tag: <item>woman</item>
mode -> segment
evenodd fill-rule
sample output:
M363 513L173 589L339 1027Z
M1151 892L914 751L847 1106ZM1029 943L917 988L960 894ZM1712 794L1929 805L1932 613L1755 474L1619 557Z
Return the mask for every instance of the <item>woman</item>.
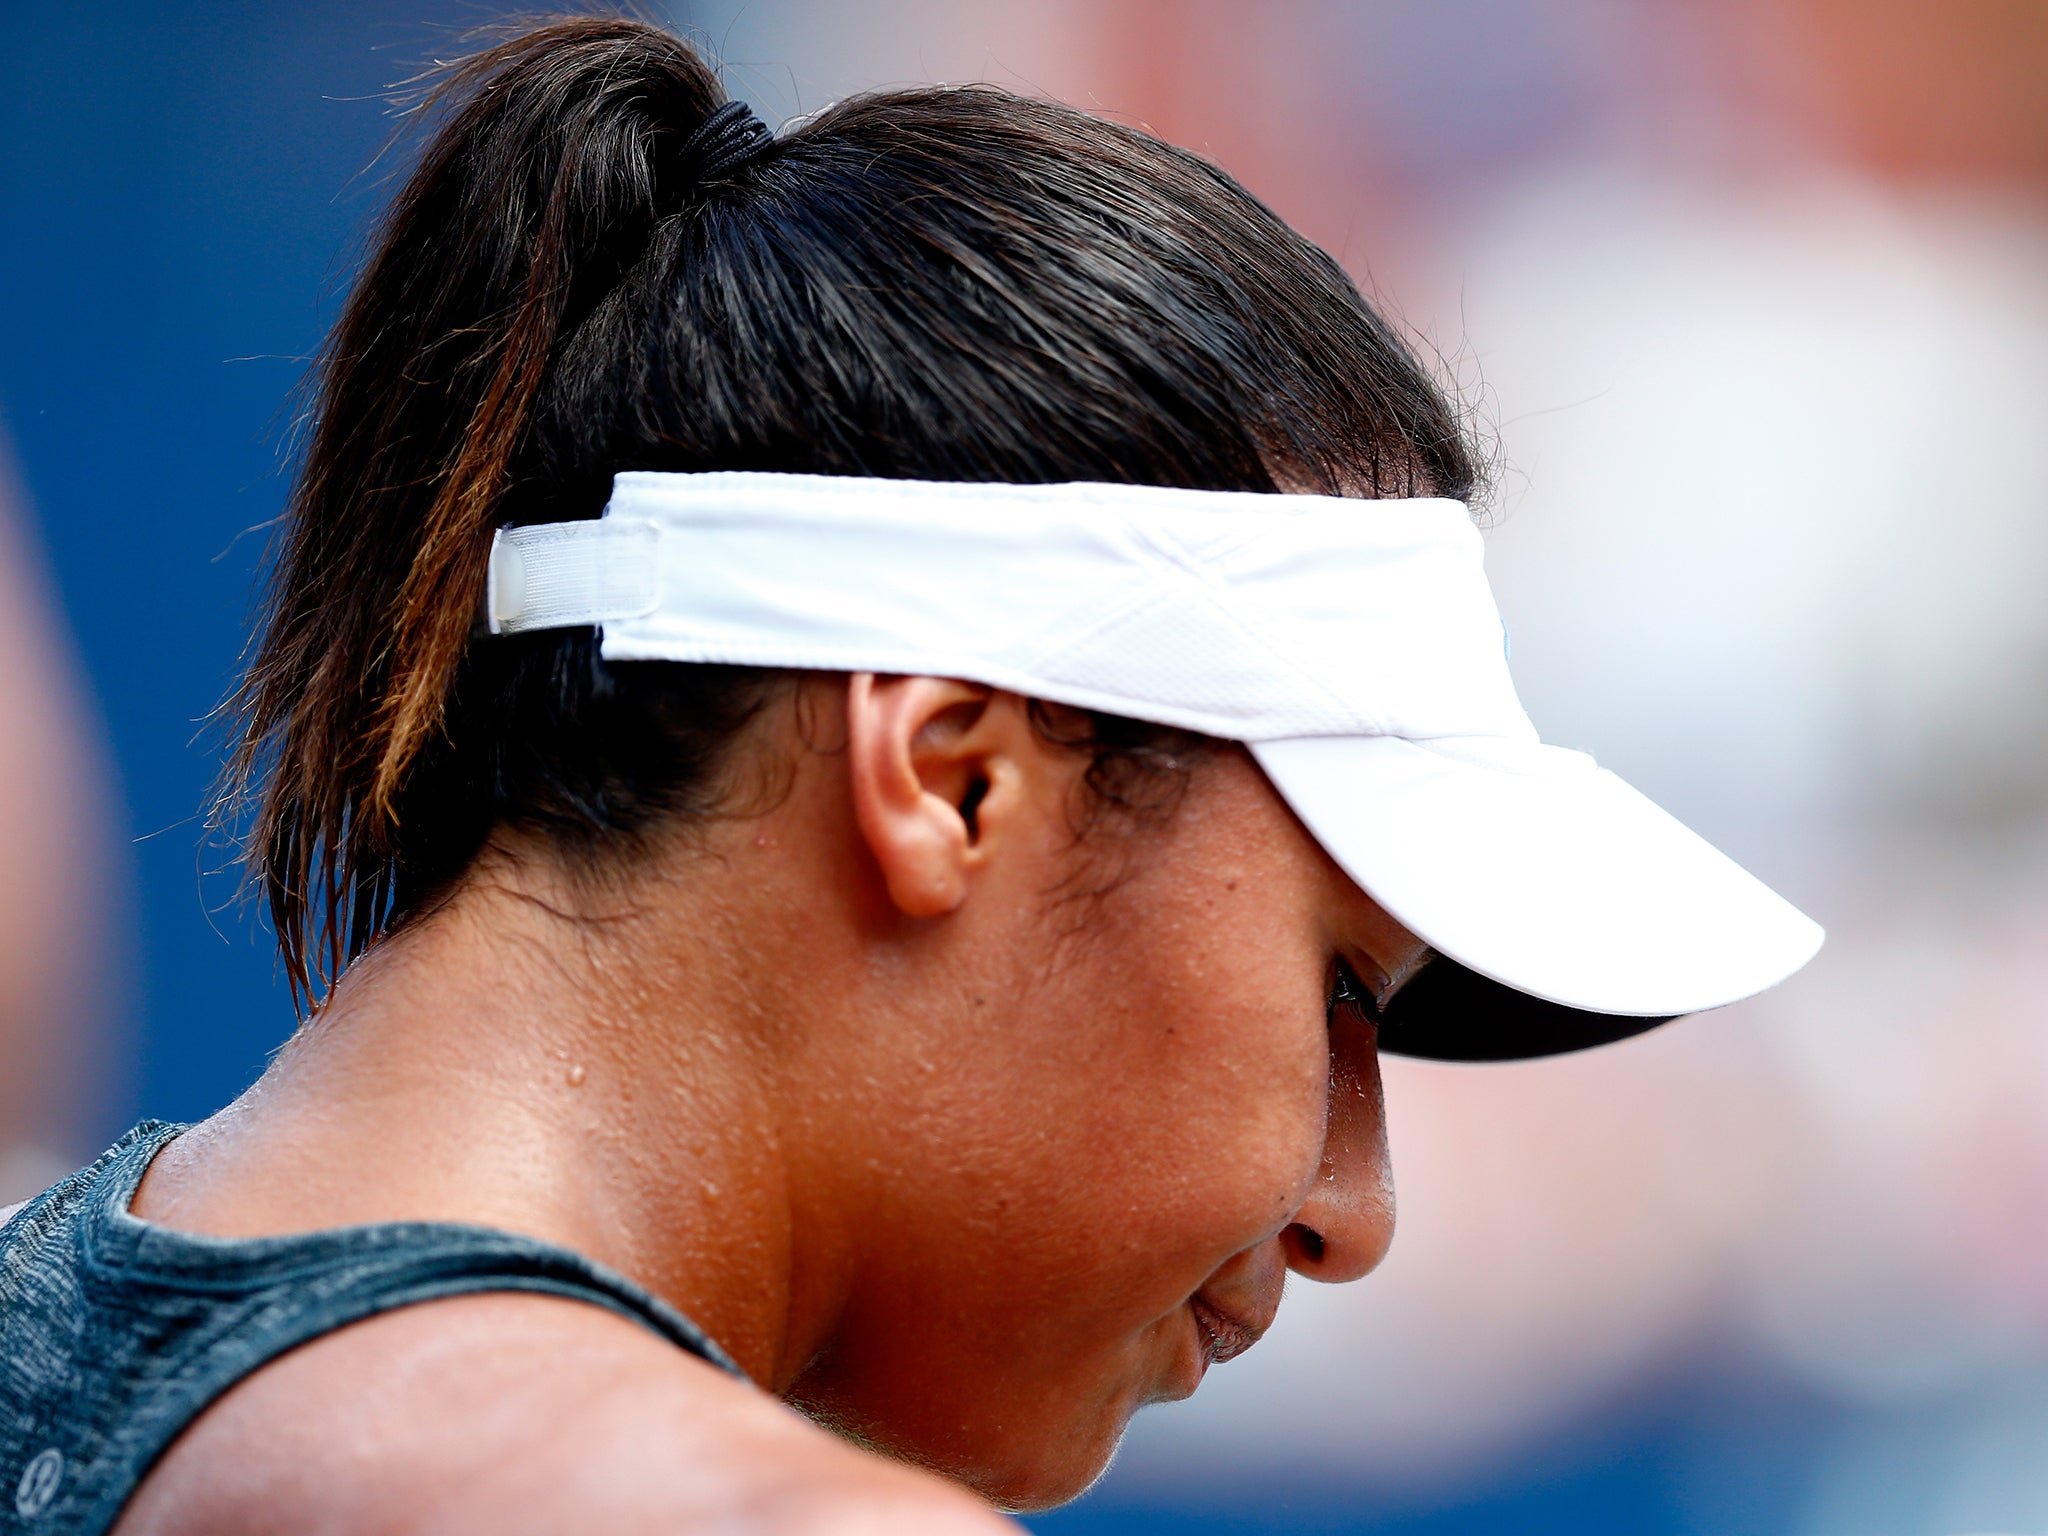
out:
M675 38L635 23L582 19L533 30L468 63L334 335L264 635L242 693L253 859L307 1023L248 1095L196 1128L147 1126L9 1220L0 1252L0 1463L20 1530L981 1530L1086 1488L1139 1404L1182 1396L1271 1323L1285 1272L1344 1281L1376 1265L1392 1229L1376 1049L1491 1058L1587 1045L1768 986L1812 952L1813 926L1583 759L1539 746L1514 700L1466 511L1475 466L1453 411L1340 270L1213 167L1137 132L992 90L920 90L847 101L771 137Z

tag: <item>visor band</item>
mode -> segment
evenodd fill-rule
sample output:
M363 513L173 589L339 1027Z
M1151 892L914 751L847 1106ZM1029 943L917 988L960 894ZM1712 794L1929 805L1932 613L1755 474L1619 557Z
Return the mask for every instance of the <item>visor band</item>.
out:
M606 659L686 661L957 676L1047 699L1242 741L1325 735L1536 738L1506 672L1501 624L1482 571L1482 546L1464 505L1447 499L1370 500L1096 484L1009 485L746 473L685 474L621 473L602 520L502 529L494 542L485 618L492 633L598 624Z

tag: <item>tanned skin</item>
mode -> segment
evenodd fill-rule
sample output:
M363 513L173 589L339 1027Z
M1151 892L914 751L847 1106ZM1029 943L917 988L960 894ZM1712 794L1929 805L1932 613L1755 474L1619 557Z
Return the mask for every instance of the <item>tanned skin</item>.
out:
M693 1317L746 1371L749 1387L595 1306L498 1294L419 1305L343 1329L258 1371L200 1417L147 1480L118 1527L121 1536L280 1530L323 1533L991 1533L1012 1528L991 1506L1029 1510L1073 1497L1098 1475L1137 1406L1192 1393L1209 1363L1247 1348L1272 1321L1287 1270L1325 1281L1363 1276L1385 1253L1393 1222L1374 1031L1365 1017L1329 1004L1339 960L1384 1001L1429 953L1336 869L1239 749L1198 760L1170 817L1076 834L1085 758L1045 741L1019 697L952 680L816 677L750 728L733 765L733 810L596 875L572 871L539 845L501 839L446 902L379 943L246 1096L160 1153L137 1194L135 1214L185 1231L246 1237L412 1218L490 1224L565 1245L628 1275Z

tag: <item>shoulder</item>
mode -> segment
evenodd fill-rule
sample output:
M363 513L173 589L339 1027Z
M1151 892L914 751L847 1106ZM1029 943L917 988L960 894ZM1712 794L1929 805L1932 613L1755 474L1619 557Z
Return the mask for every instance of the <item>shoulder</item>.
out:
M314 1529L340 1536L359 1530L437 1536L492 1532L692 1532L803 1536L998 1536L1017 1528L950 1483L859 1450L807 1422L775 1399L591 1305L523 1295L486 1295L414 1306L337 1332L261 1369L202 1414L147 1479L117 1527L118 1536L172 1536L225 1529Z

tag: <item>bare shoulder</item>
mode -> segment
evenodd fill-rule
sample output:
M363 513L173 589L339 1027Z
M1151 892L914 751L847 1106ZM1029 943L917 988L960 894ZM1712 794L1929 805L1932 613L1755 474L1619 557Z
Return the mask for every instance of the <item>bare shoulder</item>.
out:
M816 1427L765 1394L672 1347L634 1324L586 1304L530 1296L490 1295L414 1306L340 1331L275 1362L236 1387L196 1421L145 1482L117 1527L117 1536L184 1536L224 1530L286 1529L330 1536L372 1531L437 1536L514 1532L719 1533L768 1536L995 1536L1018 1529L953 1484L861 1451Z

